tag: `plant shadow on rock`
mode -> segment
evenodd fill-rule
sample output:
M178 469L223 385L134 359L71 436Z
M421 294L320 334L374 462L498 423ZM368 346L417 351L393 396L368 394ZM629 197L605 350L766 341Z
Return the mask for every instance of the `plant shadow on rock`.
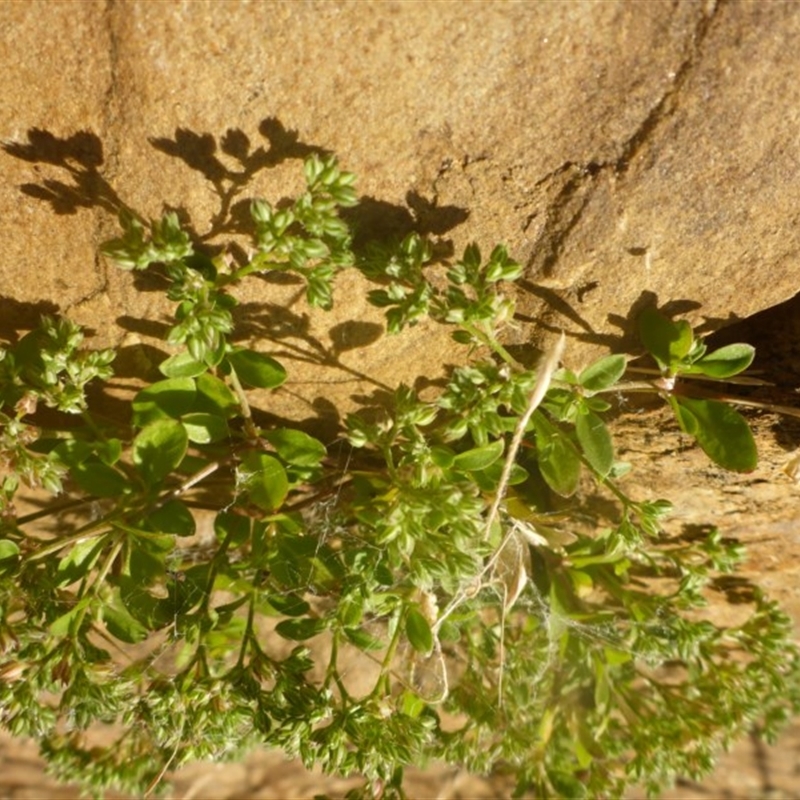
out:
M172 208L200 258L220 256L225 246L214 243L222 236L252 236L251 198L241 196L258 173L291 161L302 161L311 155L329 156L329 149L302 141L295 130L287 129L279 119L268 116L257 128L266 144L254 144L242 129L229 129L220 136L177 127L173 137L150 137L150 145L165 156L178 159L212 186L219 202L205 231L198 230L185 207ZM328 332L330 346L311 333L307 312L293 310L303 293L300 279L295 275L274 270L258 276L264 283L300 287L287 306L266 302L244 302L233 310L237 341L253 337L280 345L278 356L337 370L357 379L374 383L381 393L390 387L343 363L340 356L347 351L376 343L384 330L380 324L362 321L336 322ZM75 214L81 209L99 208L115 215L138 212L128 207L103 174L105 159L102 141L96 134L84 130L63 138L42 129L30 129L27 143L3 143L5 153L28 162L48 164L67 172L69 181L43 177L40 183L21 184L22 193L48 203L57 215ZM437 236L436 255L443 259L452 254L452 244L442 236L468 218L467 210L454 206L440 206L410 190L406 207L363 195L354 207L343 209L342 217L354 232L353 249L356 254L363 252L373 241L400 240L412 232ZM169 355L150 343L120 348L114 371L119 378L152 379L154 366ZM51 315L59 310L55 303L43 303L35 309L13 309L4 316L2 334L12 340L18 328L34 327L38 309ZM164 341L168 325L124 314L117 317L117 325L129 332ZM170 283L163 268L155 267L133 273L134 286L139 292L163 293ZM340 419L322 397L308 404L318 412L324 409L325 425ZM226 254L239 264L246 263L248 256L236 242L227 245ZM286 207L290 200L284 197L275 202L276 208Z
M7 341L14 342L18 339L19 331L26 331L35 328L43 315L52 315L58 313L58 306L50 300L44 300L33 303L19 301L6 297L0 297L1 310L0 315L0 337Z
M517 282L521 295L536 298L542 302L541 312L533 316L525 311L517 311L514 319L549 333L560 334L563 330L568 340L600 346L611 352L624 352L629 353L642 352L636 326L637 319L645 308L657 308L669 318L701 308L701 303L688 299L673 299L659 306L657 294L649 290L643 290L625 314L612 312L607 315L608 323L618 329L620 333L605 333L595 330L574 305L561 293L549 287L537 283L535 279L522 279ZM512 351L526 365L533 363L540 354L535 351L526 354L522 346L516 345ZM523 300L520 305L526 308L531 303Z

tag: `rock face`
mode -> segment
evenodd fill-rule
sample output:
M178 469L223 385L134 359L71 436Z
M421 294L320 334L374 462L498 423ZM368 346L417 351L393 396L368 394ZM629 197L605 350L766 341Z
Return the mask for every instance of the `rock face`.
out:
M337 153L345 167L357 173L363 201L354 218L365 235L420 228L452 241L457 253L472 239L487 249L502 241L526 267L517 302L524 326L508 335L512 343L537 345L561 328L568 333L567 362L576 369L600 350L633 348L634 316L652 299L710 332L791 298L800 287L800 161L797 150L800 5L790 3L714 2L427 3L308 2L275 4L108 1L5 3L2 55L0 229L4 247L0 270L0 337L32 325L39 313L60 311L126 349L129 378L147 371L164 329L142 319L166 320L170 310L145 283L97 258L97 246L116 232L114 214L121 201L148 217L174 207L209 244L219 233L222 213L244 197L279 198L297 187L302 156L315 148ZM293 377L270 402L276 414L331 421L374 387L437 372L454 357L446 334L424 325L390 342L378 337L381 314L365 304L360 279L345 275L338 288L338 309L322 321L311 320L294 287L260 283L241 289L242 319L261 348L286 355ZM708 521L709 509L721 509L717 524L756 546L752 569L800 616L795 578L800 560L795 486L779 471L798 438L776 438L768 420L758 429L765 461L752 477L711 478L701 504L695 487L708 471L702 458L663 464L658 453L682 448L682 441L654 436L650 449L635 444L645 429L661 432L660 421L631 424L629 455L697 523ZM783 371L780 352L768 344L774 374Z
M200 236L212 232L221 206L234 195L281 194L291 170L261 170L233 180L224 171L243 172L241 154L263 147L290 161L309 147L327 148L360 176L359 188L378 210L364 220L375 227L377 211L401 221L409 194L421 223L453 239L458 250L472 238L488 247L501 240L528 266L521 308L544 327L565 328L575 341L605 345L630 332L630 315L648 292L715 328L730 318L744 317L791 297L798 284L796 213L800 167L794 146L800 90L794 78L800 11L794 4L689 2L447 5L334 3L274 4L87 2L74 7L42 1L7 5L5 85L0 107L4 184L0 189L4 295L18 303L51 302L110 337L116 315L141 315L149 301L133 291L131 278L97 260L96 245L116 225L108 212L117 199L152 217L166 206L183 209Z

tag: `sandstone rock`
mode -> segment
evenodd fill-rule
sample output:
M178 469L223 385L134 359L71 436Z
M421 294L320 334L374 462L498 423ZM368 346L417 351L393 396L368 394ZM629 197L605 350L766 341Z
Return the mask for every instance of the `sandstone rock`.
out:
M542 329L565 327L574 338L576 358L583 358L579 342L630 344L630 314L649 292L671 307L692 307L710 329L786 299L796 291L799 268L792 263L798 167L792 148L797 92L790 44L800 27L800 15L793 4L620 3L422 5L398 3L365 8L359 3L250 5L125 2L69 6L44 2L7 5L8 62L0 111L0 134L8 142L26 145L37 128L71 144L72 155L60 164L47 164L48 148L38 137L25 160L2 154L6 181L0 192L6 258L3 265L4 295L18 303L50 303L117 339L116 317L140 317L154 301L96 255L98 240L115 230L105 181L122 201L153 217L165 206L182 208L200 235L209 233L222 202L220 175L189 168L177 154L238 165L220 149L245 135L253 148L267 144L259 130L295 129L302 144L333 150L359 175L362 194L399 209L410 191L432 204L470 214L469 221L443 233L457 243L503 241L529 266L520 308L542 327L523 336L541 340ZM286 190L287 167L257 172L238 190L245 196ZM403 352L424 346L429 364L432 332L398 344ZM347 285L339 294L342 314L367 313L349 306ZM259 286L248 299L266 301L267 290ZM42 30L59 32L55 47ZM289 293L268 299L286 303Z
M149 217L175 207L212 244L220 226L220 211L248 196L280 197L298 186L300 158L312 148L330 150L358 175L365 201L355 215L361 231L405 230L415 222L461 248L472 239L487 249L500 240L527 266L518 298L524 325L508 334L512 342L529 348L563 327L568 333L567 362L575 369L603 348L634 349L633 318L647 301L687 314L709 332L787 299L800 287L798 205L800 163L796 156L800 6L789 3L644 2L496 3L153 3L140 0L70 3L36 1L3 5L2 62L0 228L4 249L0 270L0 337L32 325L39 313L60 311L97 332L99 342L125 346L124 379L150 371L171 309L144 279L117 270L96 255L99 243L115 233L114 211L122 201ZM360 398L423 374L433 377L456 355L446 334L427 324L389 342L376 336L382 316L363 301L363 280L347 275L340 283L335 314L312 320L293 286L256 281L240 290L242 320L260 347L293 360L288 387L263 402L271 413L331 425ZM688 511L675 524L706 522L711 508L720 527L756 546L751 570L798 614L796 489L780 471L797 438L777 442L767 422L758 434L765 457L760 473L746 477L710 475L702 455L663 461L659 453L682 451L683 443L664 418L632 426L625 440L648 488L655 484ZM711 478L705 496L694 489L700 478ZM656 439L636 446L648 428Z

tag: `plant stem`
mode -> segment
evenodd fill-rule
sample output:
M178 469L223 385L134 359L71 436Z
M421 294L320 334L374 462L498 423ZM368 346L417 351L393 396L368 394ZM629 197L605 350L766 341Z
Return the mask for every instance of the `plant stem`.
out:
M484 345L488 347L494 352L506 363L516 369L519 367L518 362L513 357L491 333L481 329L469 323L460 323L460 327L471 335L480 340Z
M240 280L255 272L260 272L285 269L288 265L284 262L263 262L258 258L261 254L257 254L249 263L242 267L227 275L221 276L217 281L217 286L223 286Z
M530 418L543 399L549 387L551 378L561 359L565 344L565 336L563 332L560 337L544 358L539 368L536 383L531 393L528 405L524 414L519 419L507 454L494 500L487 516L484 532L484 540L488 540L501 504L505 496L512 469ZM443 623L467 597L470 589L474 588L476 580L472 580L468 589L461 589L452 599L433 625L432 629L435 635ZM478 581L494 568L503 550L515 532L513 527L503 538L500 544L477 577Z
M252 440L258 439L258 431L253 422L251 409L246 394L242 385L234 368L231 365L231 370L228 376L232 389L236 395L241 409L244 422L245 434Z
M246 652L252 636L255 613L255 590L250 592L250 599L248 605L248 612L246 625L240 649L239 656L237 660L236 667L243 667Z
M484 539L488 539L500 506L505 496L513 467L527 427L531 417L544 398L550 385L551 378L561 359L565 345L565 336L562 331L561 336L545 356L538 370L537 379L530 396L527 408L516 424L512 440L507 453L495 497L486 520Z
M382 687L387 678L393 660L404 628L403 624L405 620L405 606L398 611L397 623L385 655L381 663L381 670L375 685L369 697L374 697L379 696Z

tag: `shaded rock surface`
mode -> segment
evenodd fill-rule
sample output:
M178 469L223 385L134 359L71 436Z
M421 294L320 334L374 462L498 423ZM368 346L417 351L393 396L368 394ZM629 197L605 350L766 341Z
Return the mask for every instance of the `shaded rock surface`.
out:
M40 313L61 311L97 333L97 343L123 346L122 377L134 383L157 364L171 308L145 279L117 270L97 256L98 244L116 233L115 213L121 202L150 217L175 207L206 245L219 242L224 213L249 196L283 197L299 187L300 159L314 148L333 152L358 176L363 202L353 214L361 236L423 229L452 242L457 253L473 239L487 249L500 240L527 266L518 297L521 326L508 332L509 343L534 349L559 329L568 332L567 364L576 369L602 350L636 348L632 320L653 299L711 332L789 299L800 289L798 51L800 4L756 2L403 3L321 2L269 4L114 0L61 3L3 2L0 215L0 335L7 337L33 324ZM440 373L455 356L447 335L426 324L390 341L379 337L381 315L363 301L363 281L345 274L338 286L336 311L328 317L310 317L295 285L255 281L240 288L241 319L251 340L288 360L290 383L268 400L268 412L329 426L375 389ZM655 488L677 504L676 525L712 523L751 546L750 572L800 620L800 526L797 522L797 488L781 470L800 440L790 422L756 414L762 465L750 476L721 475L680 437L666 415L645 412L622 416L618 429L643 491ZM796 304L739 330L764 353L765 367L791 401L800 382ZM753 759L733 760L720 780L738 768L757 769ZM751 797L746 779L730 796ZM785 758L797 763L796 744L786 748Z

